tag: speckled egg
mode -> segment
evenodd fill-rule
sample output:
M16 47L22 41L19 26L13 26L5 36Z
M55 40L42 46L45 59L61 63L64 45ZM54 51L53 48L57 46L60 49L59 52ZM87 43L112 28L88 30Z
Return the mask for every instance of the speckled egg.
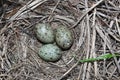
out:
M50 43L54 42L54 33L50 25L46 23L38 23L35 27L35 32L37 36L37 37L41 42L46 43Z
M55 62L59 60L61 57L62 56L61 49L57 46L53 44L45 44L47 45L43 45L39 50L39 55L43 60L51 62Z
M68 28L64 26L60 26L60 27L56 29L55 38L57 45L63 49L68 49L72 46L73 42L73 37L71 32Z

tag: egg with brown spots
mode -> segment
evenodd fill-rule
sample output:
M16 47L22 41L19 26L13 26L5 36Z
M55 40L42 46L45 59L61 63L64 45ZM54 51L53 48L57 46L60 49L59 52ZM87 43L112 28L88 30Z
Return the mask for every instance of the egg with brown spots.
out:
M63 49L68 49L72 46L73 42L73 37L71 32L68 28L64 26L60 26L60 27L56 29L55 38L57 45Z
M53 43L54 41L54 34L53 30L49 24L47 23L39 23L37 24L36 24L35 28L35 32L37 37L41 42L46 43Z
M53 44L45 44L47 45L43 45L39 50L39 53L38 53L41 58L46 61L53 62L55 62L59 60L62 56L61 49L57 46Z

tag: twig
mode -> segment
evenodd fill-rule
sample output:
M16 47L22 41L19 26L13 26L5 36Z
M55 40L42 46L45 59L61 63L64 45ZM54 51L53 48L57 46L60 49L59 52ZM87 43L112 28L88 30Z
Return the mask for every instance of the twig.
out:
M71 29L76 27L85 16L85 15L95 8L97 6L105 0L101 0L95 4L82 15L78 20L71 28Z
M101 26L97 27L99 26L96 26L96 29L99 34L104 41L105 41L104 33L102 31L99 27ZM112 54L114 56L115 56L114 52L111 48L110 42L108 38L106 36L106 39L107 43L106 41L107 46ZM120 73L120 66L118 62L116 57L114 57L114 60L118 69L119 75Z
M38 6L47 1L48 0L37 0L33 1L32 3L30 3L31 1L26 4L26 5L21 8L20 9L17 13L10 18L10 20L15 20L16 17L17 19L17 17L22 15L28 12L29 11L31 11L29 9L33 10L34 9Z
M52 16L52 15L57 7L61 0L58 0L57 4L55 6L52 11L50 16L48 17L48 21L50 21L50 20Z
M77 65L81 63L80 61L83 55L83 53L79 58L79 59L70 69L61 76L59 80L61 80L67 76Z
M65 16L57 15L55 15L54 18L62 19L63 20L68 22L69 23L75 23L75 21L74 20L69 18Z
M79 63L79 61L71 67L66 73L61 76L60 80L61 80L73 70Z

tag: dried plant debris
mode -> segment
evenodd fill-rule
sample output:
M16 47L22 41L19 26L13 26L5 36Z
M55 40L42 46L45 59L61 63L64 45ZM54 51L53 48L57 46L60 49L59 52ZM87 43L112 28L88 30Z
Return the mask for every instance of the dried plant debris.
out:
M120 0L0 0L0 79L3 80L120 80L120 56L119 58L120 52ZM74 34L73 38L74 42L70 49L63 51L62 59L55 63L51 62L47 62L42 60L37 53L38 53L40 47L43 46L38 40L35 35L34 28L37 23L49 23L53 29L58 28L58 25L62 25L66 26ZM82 63L79 62L82 60ZM117 56L115 56L117 52Z

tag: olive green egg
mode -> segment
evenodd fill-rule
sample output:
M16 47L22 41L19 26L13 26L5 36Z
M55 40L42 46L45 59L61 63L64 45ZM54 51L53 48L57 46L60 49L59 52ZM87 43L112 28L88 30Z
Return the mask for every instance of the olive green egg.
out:
M37 37L41 42L46 43L53 43L54 41L54 34L53 30L49 24L47 23L39 23L37 24L36 24L35 28L35 32Z
M73 37L71 32L68 28L64 26L60 26L60 27L56 29L55 38L57 44L60 48L64 49L68 49L72 46L73 42Z
M62 56L61 49L57 46L53 44L45 44L47 45L43 45L39 50L39 53L38 53L41 58L46 61L53 62L55 62L59 60Z

